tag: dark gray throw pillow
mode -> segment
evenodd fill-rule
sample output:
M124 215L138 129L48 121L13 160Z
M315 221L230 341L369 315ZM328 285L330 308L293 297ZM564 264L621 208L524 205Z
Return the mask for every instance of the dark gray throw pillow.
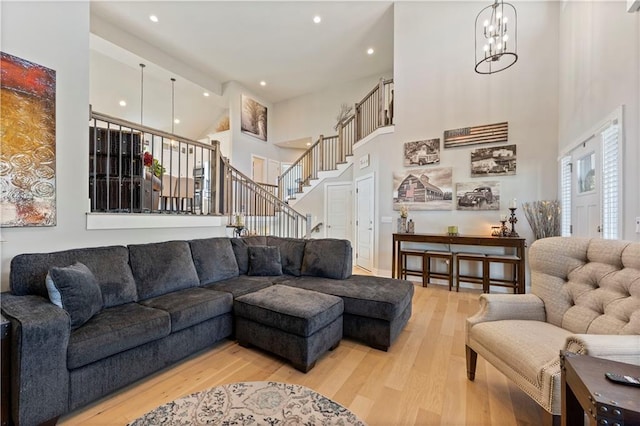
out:
M282 269L280 251L277 246L249 246L248 249L249 265L247 275L254 276L275 276L282 275Z
M83 263L77 262L75 264L65 267L52 267L46 277L46 286L51 302L66 310L71 318L71 328L75 329L86 323L89 319L102 310L103 304L101 291L97 281L93 273Z

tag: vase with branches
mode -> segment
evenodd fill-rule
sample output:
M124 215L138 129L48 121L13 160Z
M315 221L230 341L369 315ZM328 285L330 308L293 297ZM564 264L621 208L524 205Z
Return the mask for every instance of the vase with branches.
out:
M555 200L543 200L523 203L523 209L527 220L533 232L535 240L548 237L561 235L561 207L559 201Z

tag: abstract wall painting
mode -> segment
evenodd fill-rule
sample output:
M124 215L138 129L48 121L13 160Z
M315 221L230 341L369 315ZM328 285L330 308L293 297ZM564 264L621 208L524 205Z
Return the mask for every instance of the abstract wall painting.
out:
M264 141L267 141L267 108L256 101L242 94L241 117L241 131Z
M446 167L444 168L413 169L394 174L394 189L393 210L399 210L403 206L407 207L409 211L416 210L451 210L453 205L452 196L453 191L452 174L452 167Z
M0 51L0 101L2 105L0 143L0 227L35 227L56 225L56 89L56 71Z

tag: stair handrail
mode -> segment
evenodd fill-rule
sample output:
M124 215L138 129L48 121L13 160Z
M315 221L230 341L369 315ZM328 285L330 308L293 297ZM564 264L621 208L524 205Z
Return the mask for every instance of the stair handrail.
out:
M354 112L337 123L338 135L329 137L320 136L318 140L301 154L299 158L286 169L278 178L278 185L279 197L283 200L288 200L289 196L286 192L284 186L285 182L297 167L303 166L305 161L310 164L318 164L318 171L327 171L323 162L324 152L322 148L323 141L336 137L341 161L348 156L353 155L353 145L379 128L393 124L393 90L391 86L394 78L387 79L381 78L376 86L369 91L361 100L355 104ZM302 185L308 185L307 180L318 178L311 167L306 173L302 170L300 178L301 182L288 182L294 184L299 184L300 188L296 188L296 192L302 192ZM361 108L369 109L367 116L362 115ZM313 158L315 151L319 151L317 159ZM345 134L345 129L349 129L352 134ZM353 121L353 126L348 127ZM367 119L366 123L361 122ZM384 108L385 104L388 109Z
M254 181L236 168L232 166L226 158L221 158L225 182L225 187L232 182L227 181L231 174L235 175L235 179L242 179L241 184L260 198L259 202L261 202L273 205L274 211L276 208L293 222L291 224L295 230L293 237L300 237L307 234L306 229L308 226L307 221L307 217L299 212L263 187L261 184ZM233 224L233 215L241 212L234 212L230 205L232 201L226 194L225 211L229 219L229 224ZM292 227L285 224L283 228L290 229ZM237 194L229 194L232 196L237 196Z

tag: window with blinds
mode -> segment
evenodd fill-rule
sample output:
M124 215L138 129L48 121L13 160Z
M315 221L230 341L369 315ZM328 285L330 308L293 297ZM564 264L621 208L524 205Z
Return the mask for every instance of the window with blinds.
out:
M560 185L561 219L561 236L570 236L572 232L571 225L571 194L572 172L571 156L566 156L561 159L560 170L560 174L561 178Z
M615 239L619 238L620 216L620 173L621 167L620 163L619 134L619 126L617 120L601 132L602 142L602 237L606 239Z

